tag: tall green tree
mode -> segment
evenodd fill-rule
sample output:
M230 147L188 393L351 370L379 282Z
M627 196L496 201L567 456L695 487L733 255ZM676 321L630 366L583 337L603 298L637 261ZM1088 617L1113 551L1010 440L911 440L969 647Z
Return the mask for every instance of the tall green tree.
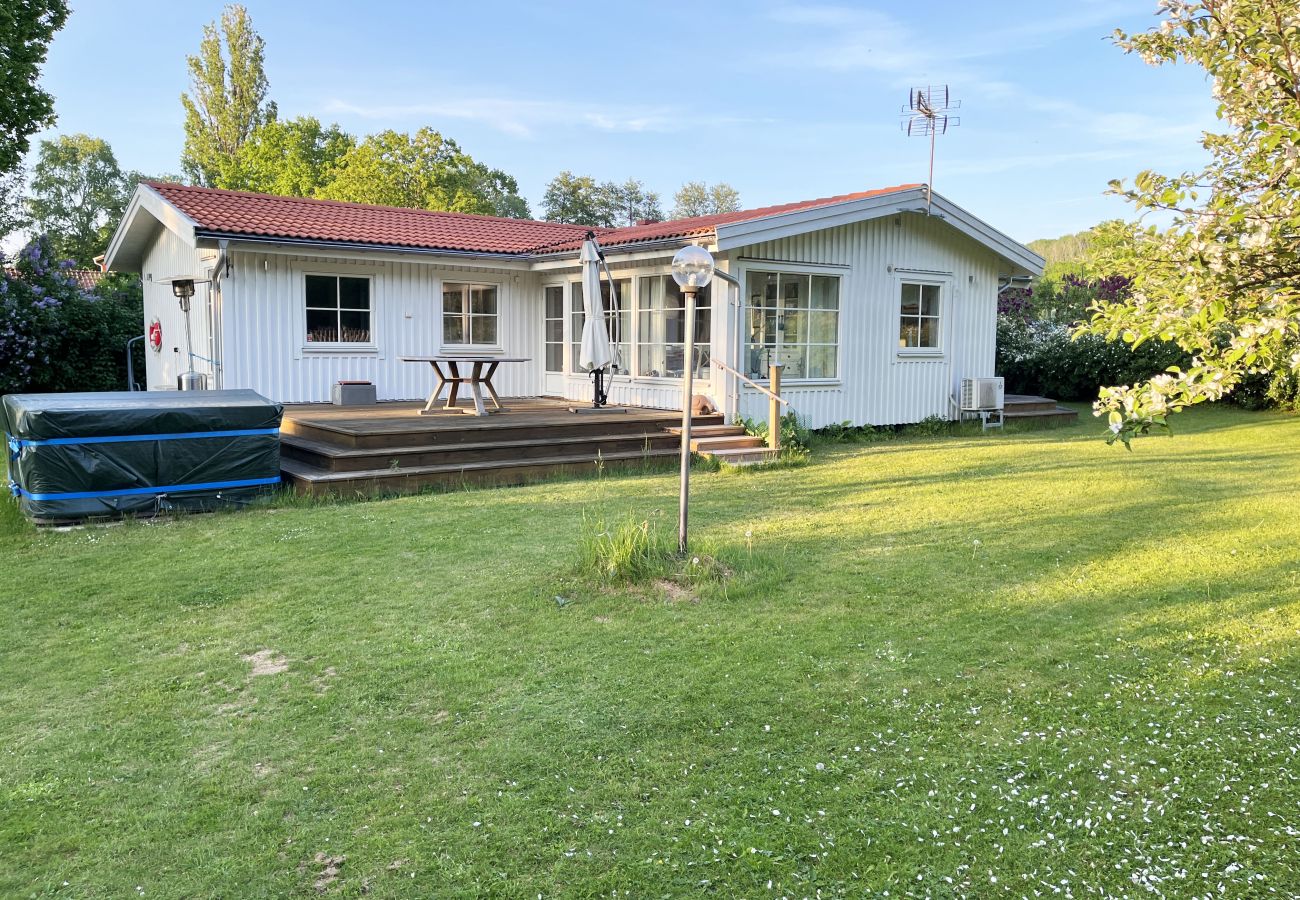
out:
M1103 389L1095 406L1096 414L1109 416L1112 442L1166 427L1168 413L1225 396L1250 372L1300 373L1300 153L1300 28L1294 0L1163 0L1160 25L1139 35L1116 32L1117 45L1155 65L1178 61L1201 66L1209 76L1224 131L1202 137L1210 161L1199 171L1170 176L1144 170L1129 187L1113 181L1111 190L1129 199L1144 216L1154 210L1173 216L1169 227L1116 223L1103 229L1106 268L1133 280L1128 298L1098 306L1086 330L1134 345L1154 339L1170 340L1193 355L1193 362L1137 384Z
M640 181L630 178L621 184L613 181L598 182L590 176L578 176L565 169L548 184L543 200L544 216L546 220L603 227L618 227L648 220L656 221L663 218L659 195L649 189Z
M238 181L238 156L241 148L261 125L276 119L276 106L268 97L268 84L264 71L264 41L256 32L246 8L238 4L225 7L220 22L206 24L198 55L187 57L192 90L181 95L185 116L185 142L181 160L184 173L192 182L205 186L226 187Z
M315 117L300 117L293 119L267 122L254 131L250 138L237 151L232 173L225 187L289 196L308 197L314 196L333 180L344 157L356 147L356 140L334 124L324 128Z
M528 216L527 202L519 195L517 181L502 171L490 168L474 160L453 141L426 126L413 134L386 131L367 137L341 157L332 180L315 193L320 198L365 203L523 218Z
M719 182L711 187L701 180L684 183L674 196L675 206L672 214L673 218L685 218L738 211L740 207L740 196L737 190L725 182Z
M0 176L17 171L29 148L31 135L55 121L53 97L39 86L38 80L51 38L65 24L68 14L67 4L61 0L5 0L0 6Z
M128 196L128 183L108 142L83 134L74 134L40 142L38 162L34 166L27 205L32 229L48 236L52 251L61 258L71 259L84 268L93 265L93 258L103 252L122 215Z

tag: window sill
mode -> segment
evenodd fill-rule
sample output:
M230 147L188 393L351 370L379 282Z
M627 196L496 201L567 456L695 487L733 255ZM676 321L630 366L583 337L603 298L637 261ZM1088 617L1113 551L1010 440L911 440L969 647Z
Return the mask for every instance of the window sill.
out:
M504 348L500 346L468 345L441 345L439 354L449 356L463 356L468 357L479 356L500 355L504 354Z
M932 361L944 359L946 355L942 350L938 349L929 350L923 349L916 350L900 350L896 352L896 360L901 361Z
M345 355L368 356L378 356L380 351L376 344L357 344L353 345L341 344L308 343L301 346L301 353L305 355Z

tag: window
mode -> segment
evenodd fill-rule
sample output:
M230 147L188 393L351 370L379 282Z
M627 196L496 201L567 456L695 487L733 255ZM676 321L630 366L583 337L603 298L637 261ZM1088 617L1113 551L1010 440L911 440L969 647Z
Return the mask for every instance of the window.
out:
M368 344L372 342L371 319L370 282L369 277L356 277L307 274L305 278L306 342L316 344Z
M839 297L840 281L838 276L756 271L746 273L746 288L748 299L748 328L746 368L749 378L766 380L771 364L783 364L782 378L791 379L830 379L838 376Z
M628 346L631 336L631 279L616 279L617 297L617 312L608 281L602 279L601 286L603 306L614 360L613 365L615 372L626 373L630 371ZM583 288L581 282L573 282L571 286L571 372L584 372L580 364L581 337L585 318Z
M454 345L494 347L498 344L498 286L489 284L443 283L443 345Z
M903 282L901 286L901 306L899 340L899 347L903 349L938 349L940 345L940 285L931 283L919 283Z
M558 285L544 287L544 330L545 372L558 373L563 372L564 353L563 330L564 307L563 300L563 287Z
M686 323L686 310L683 292L670 275L641 277L639 287L637 354L637 374L642 377L682 378L684 371ZM695 345L694 368L697 377L707 376L710 357L711 323L710 290L706 287L697 292L694 335Z

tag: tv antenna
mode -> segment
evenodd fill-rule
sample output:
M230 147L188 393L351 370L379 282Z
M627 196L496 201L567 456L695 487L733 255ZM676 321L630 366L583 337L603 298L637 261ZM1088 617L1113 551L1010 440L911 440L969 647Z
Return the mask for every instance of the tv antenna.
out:
M930 145L929 170L926 196L927 200L926 211L929 215L933 190L934 166L936 137L947 132L948 128L960 125L960 118L949 113L961 107L961 101L951 99L948 85L931 85L910 89L908 106L901 110L904 120L901 126L909 137L928 137Z

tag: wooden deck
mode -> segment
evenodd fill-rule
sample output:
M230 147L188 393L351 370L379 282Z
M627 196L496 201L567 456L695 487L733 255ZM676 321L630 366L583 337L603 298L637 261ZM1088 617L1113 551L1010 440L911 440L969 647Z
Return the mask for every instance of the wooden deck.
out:
M680 412L631 408L622 413L571 413L574 403L540 398L510 398L504 410L482 418L454 410L420 416L421 402L389 402L370 407L336 407L328 404L286 405L281 438L282 468L286 482L307 493L351 495L413 492L431 486L453 487L466 483L518 484L559 475L586 474L598 468L615 469L670 462L678 453L678 439L666 430L680 423ZM720 415L695 417L701 425L721 423Z

